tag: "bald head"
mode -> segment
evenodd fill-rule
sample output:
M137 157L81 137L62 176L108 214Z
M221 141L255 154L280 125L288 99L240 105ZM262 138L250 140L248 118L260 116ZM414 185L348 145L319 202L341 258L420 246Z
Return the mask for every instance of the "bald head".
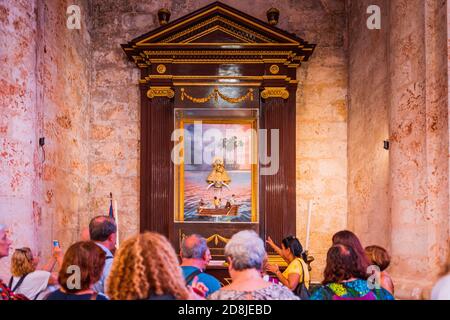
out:
M181 252L182 258L187 259L203 259L208 249L206 241L201 235L194 234L184 238L181 245Z

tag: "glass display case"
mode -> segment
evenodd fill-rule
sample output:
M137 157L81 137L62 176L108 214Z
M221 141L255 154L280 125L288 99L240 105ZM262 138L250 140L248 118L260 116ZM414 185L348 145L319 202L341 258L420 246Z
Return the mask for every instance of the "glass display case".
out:
M232 223L254 223L258 221L258 110L246 109L223 110L217 109L176 109L174 114L175 118L175 130L172 136L174 147L172 154L174 165L175 222Z

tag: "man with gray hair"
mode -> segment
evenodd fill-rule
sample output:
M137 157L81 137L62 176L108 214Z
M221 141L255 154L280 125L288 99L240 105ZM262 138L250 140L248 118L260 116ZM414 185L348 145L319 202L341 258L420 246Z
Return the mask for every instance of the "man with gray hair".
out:
M221 288L220 282L214 277L203 272L211 259L211 255L205 239L201 235L194 234L184 238L181 244L181 253L180 253L182 260L181 266L187 286L191 284L193 280L197 277L199 282L203 283L208 289L206 296L213 293Z
M89 232L90 240L94 241L106 254L106 258L104 268L101 277L98 282L94 285L93 289L98 293L104 294L106 290L105 285L111 269L113 261L113 256L112 252L115 250L117 237L117 226L114 219L108 216L96 216L90 221L89 228Z
M0 224L0 259L1 259L8 256L9 254L10 247L12 243L8 236L7 229L5 225ZM0 300L8 300L13 299L14 295L2 280L0 278Z

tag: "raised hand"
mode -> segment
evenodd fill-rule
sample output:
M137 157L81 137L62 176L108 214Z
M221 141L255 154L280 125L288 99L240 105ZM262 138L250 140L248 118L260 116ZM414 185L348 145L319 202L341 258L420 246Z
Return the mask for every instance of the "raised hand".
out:
M276 264L267 264L266 266L266 270L272 273L277 274L275 273L279 272L279 266Z
M277 247L273 241L269 235L266 241L266 243L270 246L275 249Z

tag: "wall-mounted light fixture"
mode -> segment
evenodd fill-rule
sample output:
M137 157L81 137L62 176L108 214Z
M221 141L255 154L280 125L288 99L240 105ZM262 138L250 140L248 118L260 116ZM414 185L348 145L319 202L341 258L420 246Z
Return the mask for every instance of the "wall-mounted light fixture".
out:
M273 7L266 12L266 13L269 24L274 26L277 24L278 24L280 12L279 10Z
M390 148L390 144L389 140L385 140L383 143L384 148L385 150L389 150Z
M158 11L158 16L159 22L161 26L168 24L169 20L170 20L170 16L171 14L169 10L165 8L163 8Z

